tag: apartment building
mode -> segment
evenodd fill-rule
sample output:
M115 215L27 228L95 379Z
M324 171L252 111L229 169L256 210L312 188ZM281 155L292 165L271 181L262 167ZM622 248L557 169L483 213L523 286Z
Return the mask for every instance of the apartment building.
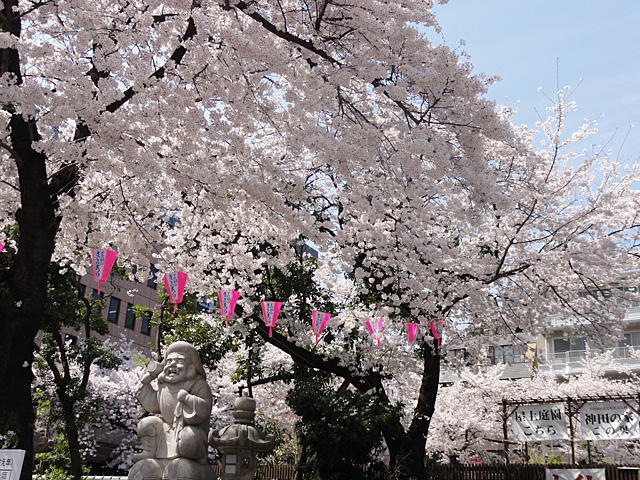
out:
M571 325L565 319L557 317L550 319L551 327L546 335L537 338L537 352L538 368L541 373L549 373L553 370L558 375L566 376L577 375L583 372L585 368L583 360L588 357L605 352L610 353L614 360L614 364L607 374L613 378L624 376L617 367L628 367L634 372L640 373L640 360L630 355L633 350L640 351L640 305L635 304L627 308L624 320L624 337L618 341L611 340L609 346L604 348L596 346L592 341L582 336L569 336L568 332Z
M585 369L584 361L587 357L607 352L611 354L614 360L611 369L606 373L612 378L619 378L624 376L620 367L628 367L634 372L640 373L640 361L630 353L635 350L640 352L640 302L633 302L626 310L624 321L624 337L619 340L609 340L610 346L603 348L595 345L593 341L583 336L570 336L570 332L575 320L559 317L549 317L549 327L546 334L537 337L525 336L518 332L513 332L509 335L501 335L500 328L491 332L483 332L483 336L490 340L491 346L486 347L486 358L477 363L486 364L505 364L505 369L501 378L510 379L530 378L534 368L541 374L553 373L565 377L581 374ZM451 366L464 357L464 347L450 343L441 374L441 384L455 382L457 378ZM626 290L633 294L639 291L640 287L613 287L609 289L600 289L597 294L606 297L613 297L613 289Z
M459 380L456 371L460 366L504 365L504 369L501 375L502 380L516 380L531 377L536 359L537 346L535 338L519 331L511 332L499 327L490 331L484 331L476 335L487 340L487 345L479 358L472 359L464 345L456 342L448 342L445 348L446 352L441 368L440 379L440 384L450 384Z

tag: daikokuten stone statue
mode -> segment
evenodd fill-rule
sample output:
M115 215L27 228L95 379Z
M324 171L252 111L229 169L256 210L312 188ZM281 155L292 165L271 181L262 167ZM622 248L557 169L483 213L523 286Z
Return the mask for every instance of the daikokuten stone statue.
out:
M144 408L150 413L160 415L146 417L139 422L137 432L144 450L134 457L137 461L129 472L128 480L212 480L214 476L213 471L207 464L207 441L212 405L212 393L206 381L206 375L198 353L191 344L184 342L177 342L168 346L163 363L151 362L146 373L141 380L141 384L136 393L136 397ZM154 388L150 383L157 378L158 388Z

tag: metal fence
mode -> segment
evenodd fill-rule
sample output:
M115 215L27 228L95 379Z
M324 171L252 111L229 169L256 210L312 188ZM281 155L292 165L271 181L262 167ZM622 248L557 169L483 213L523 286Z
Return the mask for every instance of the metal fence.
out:
M428 464L426 468L426 478L420 480L545 480L546 474L546 468L560 469L565 468L577 468L570 465L556 465L550 466L529 464L493 465L434 464ZM639 466L589 465L588 468L605 468L606 480L639 480ZM256 480L293 480L295 476L295 467L290 465L260 467L255 477ZM393 479L390 475L379 474L374 476L380 480Z
M293 480L295 476L295 466L291 465L277 465L273 466L259 466L254 479L261 480ZM221 465L215 465L212 467L217 478L221 476Z
M584 350L577 350L562 352L548 353L545 359L548 363L557 364L564 364L577 363L590 356L607 352L611 352L614 359L631 359L631 352L638 351L638 347L628 346L623 346L599 350L592 350L588 351Z

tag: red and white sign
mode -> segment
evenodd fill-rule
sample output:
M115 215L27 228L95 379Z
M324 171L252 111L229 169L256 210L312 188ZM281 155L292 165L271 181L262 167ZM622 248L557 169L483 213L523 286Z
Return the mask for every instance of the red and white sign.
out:
M117 252L106 249L93 249L92 252L93 269L94 279L98 284L98 294L100 292L101 283L104 283L107 279L118 254Z
M444 320L438 320L438 321L430 323L430 327L433 335L438 341L438 346L440 346L440 344L443 332L443 326Z
M165 286L171 302L174 303L174 308L173 313L176 313L177 304L182 301L187 278L188 274L181 272L173 272L169 273L166 273L163 278Z
M226 320L227 327L229 327L229 320L233 315L236 303L239 296L239 292L232 290L220 290L218 293L220 306L222 315Z
M265 326L269 327L269 337L273 336L272 335L272 329L276 324L277 318L283 302L261 302L262 310L265 322Z
M545 480L605 480L606 476L605 473L605 469L583 469L578 468L574 469L546 469Z
M411 345L413 345L419 325L420 324L414 323L408 323L407 326L407 334L408 340Z
M19 480L23 464L26 451L17 449L0 449L0 479L5 480Z
M368 329L375 340L377 340L378 348L380 348L380 340L384 334L382 334L383 328L383 317L381 317L378 322L370 323L372 322L366 321L365 323Z
M331 315L332 314L317 311L313 310L312 313L312 329L315 334L316 344L318 343L318 337L322 332L328 321Z

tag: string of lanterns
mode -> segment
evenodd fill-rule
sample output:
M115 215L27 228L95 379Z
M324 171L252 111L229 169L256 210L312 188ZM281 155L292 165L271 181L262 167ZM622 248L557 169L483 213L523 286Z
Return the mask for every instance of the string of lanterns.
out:
M106 281L117 256L117 252L106 249L93 249L92 254L94 279L98 284L98 294L100 291L100 285ZM173 313L176 312L177 304L181 303L188 275L182 272L177 271L164 274L163 281L170 299L174 306ZM239 296L239 291L224 289L217 292L222 316L225 320L229 328L229 320L232 316ZM279 313L283 302L265 301L261 305L265 326L269 328L269 337L273 336L272 331L276 324ZM315 335L316 344L329 319L332 314L313 310L312 315L312 330ZM383 336L383 316L376 322L365 321L365 323L370 333L380 349L380 341ZM429 324L432 333L440 345L443 329L443 319ZM407 336L409 343L413 346L419 327L419 323L407 323ZM2 244L0 244L0 252L2 249Z

